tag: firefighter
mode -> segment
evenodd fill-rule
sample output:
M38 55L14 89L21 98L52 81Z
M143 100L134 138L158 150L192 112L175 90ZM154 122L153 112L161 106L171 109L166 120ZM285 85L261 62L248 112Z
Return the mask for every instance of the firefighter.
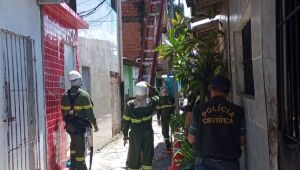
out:
M71 170L87 170L85 162L85 140L84 135L87 128L91 128L92 124L96 133L98 128L95 117L93 112L93 108L91 100L88 93L82 89L82 76L78 71L74 70L69 72L68 78L71 83L71 88L67 92L63 94L61 102L62 110L62 115L66 125L65 127L71 138L70 150L71 164Z
M165 153L167 154L171 154L172 153L171 146L169 131L170 119L172 114L174 114L175 104L175 98L168 95L168 91L166 87L162 87L161 90L161 94L158 105L157 106L157 117L159 125L161 124L162 128L162 132L164 139L166 147Z
M126 106L126 110L123 116L123 125L122 129L124 136L124 145L126 145L128 139L129 141L129 148L127 162L129 170L137 170L141 168L144 170L152 170L152 161L154 154L154 140L152 124L152 118L153 112L159 100L158 92L146 82L143 81L136 84L135 90L136 94L135 99L128 102ZM156 96L150 97L147 96L147 90L149 86L155 95Z

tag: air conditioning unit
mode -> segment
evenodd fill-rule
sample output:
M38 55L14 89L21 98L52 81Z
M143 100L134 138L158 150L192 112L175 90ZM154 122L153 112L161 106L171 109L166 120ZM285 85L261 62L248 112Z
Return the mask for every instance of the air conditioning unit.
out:
M58 4L63 3L66 1L64 0L38 0L38 4L40 5L51 4Z

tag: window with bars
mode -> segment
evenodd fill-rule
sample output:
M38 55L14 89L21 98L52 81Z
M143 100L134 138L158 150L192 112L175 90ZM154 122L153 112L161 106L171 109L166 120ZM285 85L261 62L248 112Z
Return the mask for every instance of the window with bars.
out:
M253 96L255 95L254 84L253 69L252 56L252 52L251 33L251 22L250 19L242 30L242 39L243 55L243 59L244 77L244 93L247 95Z
M276 10L277 34L276 39L277 37L277 89L279 124L279 130L287 137L293 141L299 142L300 140L299 128L300 120L300 32L300 0L276 0Z

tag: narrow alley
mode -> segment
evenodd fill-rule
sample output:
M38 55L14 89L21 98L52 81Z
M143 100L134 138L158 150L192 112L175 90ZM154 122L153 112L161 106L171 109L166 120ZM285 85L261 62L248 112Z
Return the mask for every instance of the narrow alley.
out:
M0 154L0 170L86 170L90 162L90 156L86 153L91 147L93 158L92 170L141 170L196 170L211 169L224 170L228 164L229 170L300 170L300 0L0 0ZM171 128L176 133L171 142L168 132ZM132 147L124 146L123 140L131 142ZM126 167L126 159L130 151L129 167ZM155 150L153 155L153 137Z
M102 148L96 151L95 151L93 159L92 170L119 170L126 169L126 161L128 149L128 143L124 148L123 141L123 135L118 135L109 143ZM171 164L171 156L169 155L163 154L164 149L165 149L164 139L161 132L161 126L158 126L156 116L154 116L153 119L154 141L154 145L155 149L153 161L153 170L168 170L168 168ZM86 158L87 165L89 166L90 157L88 155Z

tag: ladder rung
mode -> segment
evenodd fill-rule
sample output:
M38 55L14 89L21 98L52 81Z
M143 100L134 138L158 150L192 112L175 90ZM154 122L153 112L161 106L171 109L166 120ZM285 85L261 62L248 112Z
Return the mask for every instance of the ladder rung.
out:
M149 25L146 27L150 28L154 28L154 25Z
M153 50L144 50L145 53L154 53L156 51L152 49Z
M151 5L161 4L160 3L160 1L151 1Z
M155 40L155 37L146 37L146 40Z
M158 16L160 14L158 13L150 13L150 16Z
M153 58L154 57L145 57L144 60L147 61L151 60L152 62Z

